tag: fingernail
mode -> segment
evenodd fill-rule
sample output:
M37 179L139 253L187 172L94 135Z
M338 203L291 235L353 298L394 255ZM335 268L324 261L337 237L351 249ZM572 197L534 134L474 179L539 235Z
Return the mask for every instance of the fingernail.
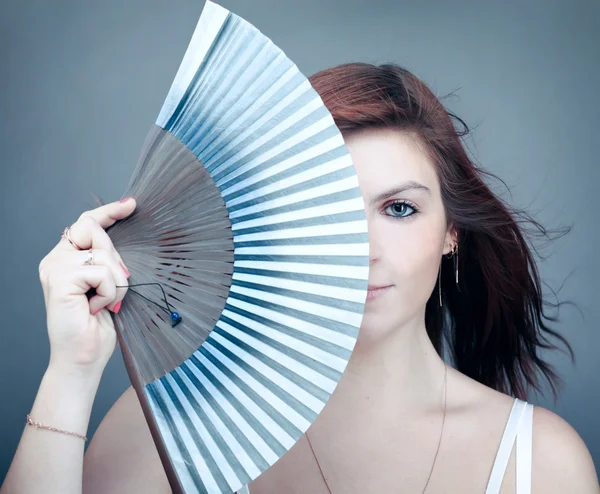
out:
M131 198L132 200L132 197L128 197L123 199L122 200L121 198L120 203L123 203L129 201Z
M122 301L120 301L114 306L113 311L116 315L119 311L121 307L122 303Z
M92 313L93 316L95 316L103 309L101 308L99 309L95 312Z
M121 262L120 264L128 279L131 275L130 272L128 270L125 265Z

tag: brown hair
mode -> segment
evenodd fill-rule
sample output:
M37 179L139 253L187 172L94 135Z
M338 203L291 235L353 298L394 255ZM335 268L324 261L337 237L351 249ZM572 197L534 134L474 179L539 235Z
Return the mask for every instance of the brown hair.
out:
M441 194L448 221L456 229L459 248L459 287L455 285L453 262L441 256L443 307L439 306L437 283L426 306L425 324L429 336L440 355L445 339L457 370L497 390L525 399L529 385L541 392L539 372L547 379L556 398L558 376L540 354L543 349L557 349L552 338L562 343L574 361L572 348L563 336L547 326L545 321L557 321L559 317L547 315L543 308L548 305L557 308L561 305L544 301L539 273L521 223L530 223L544 236L549 237L548 231L524 211L512 208L493 193L483 180L483 176L498 177L476 166L467 155L462 139L469 131L465 122L448 111L425 84L409 71L395 64L374 65L363 63L349 63L315 73L309 80L329 110L343 135L369 128L391 127L410 132L421 140L435 165L441 189ZM454 121L460 123L462 130L455 128Z

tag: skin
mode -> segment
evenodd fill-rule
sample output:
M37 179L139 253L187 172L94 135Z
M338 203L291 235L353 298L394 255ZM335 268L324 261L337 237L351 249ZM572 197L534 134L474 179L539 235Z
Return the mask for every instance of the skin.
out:
M456 241L455 231L447 223L435 169L415 137L390 129L361 131L345 139L355 165L367 214L370 245L369 286L390 286L384 290L370 292L355 350L338 387L308 433L332 493L399 492L422 492L433 460L442 423L444 365L427 337L424 323L425 305L434 288L442 255L449 253ZM484 492L513 398L486 387L452 369L447 376L447 409L442 444L427 492ZM118 488L123 479L146 492L166 493L170 491L135 394L130 387L113 407L100 427L87 453L84 479L91 492L127 492ZM534 408L533 492L599 492L593 464L583 441L567 423L549 411L538 407ZM328 493L305 436L290 451L250 485L251 493ZM502 493L515 492L514 451L503 484ZM381 200L380 195L411 180L429 189L411 188ZM118 477L107 481L103 473L110 471ZM407 205L392 203L407 200ZM143 470L148 480L138 475Z
M334 394L307 433L332 493L399 492L422 493L433 461L442 425L444 366L426 334L424 322L425 305L434 288L442 255L450 252L456 238L452 226L447 224L435 169L417 139L392 128L357 132L346 139L357 171L368 219L370 248L369 286L388 286L383 292L370 291L356 347ZM513 399L478 383L450 368L447 377L447 406L441 446L427 493L479 493L484 492ZM165 494L171 491L134 390L130 387L111 408L96 432L83 461L83 490L86 494L139 492ZM578 434L560 417L538 406L534 410L532 479L534 493L600 493L596 473L588 450ZM43 445L54 454L40 463L38 437L31 435L11 467L9 492L50 492L29 479L33 467L41 480L60 469L63 489L51 492L77 492L82 472L75 459L80 459L80 444L65 442L59 434L45 434L46 441L64 441L60 444ZM324 494L328 492L305 435L276 463L249 485L251 494L291 493ZM65 388L60 373L53 372L54 379L37 397L53 409L55 420L62 419L55 401L75 385L70 380ZM502 494L515 492L514 451L501 490ZM93 384L85 388L83 379L72 377L79 386L95 392L100 364L91 366L89 374L77 367ZM430 190L409 189L378 200L380 195L408 181L418 182ZM106 224L105 212L91 212ZM73 423L63 418L62 425L70 431ZM409 205L390 205L405 200ZM79 406L90 405L87 397ZM101 352L101 364L108 353ZM115 299L107 304L114 309Z

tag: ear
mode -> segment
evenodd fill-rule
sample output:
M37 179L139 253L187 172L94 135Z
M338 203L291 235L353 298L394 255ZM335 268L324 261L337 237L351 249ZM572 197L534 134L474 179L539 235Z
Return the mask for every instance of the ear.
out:
M454 226L450 225L447 230L445 235L443 251L442 254L446 255L450 253L453 249L457 242L457 232Z

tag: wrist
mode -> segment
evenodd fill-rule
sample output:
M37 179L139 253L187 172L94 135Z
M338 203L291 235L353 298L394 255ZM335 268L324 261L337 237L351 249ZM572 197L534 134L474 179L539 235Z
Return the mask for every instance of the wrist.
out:
M60 382L81 388L97 387L100 381L105 366L95 365L82 366L71 364L67 364L60 362L56 362L51 358L45 373Z
M101 373L80 372L79 369L67 368L59 366L50 365L43 376L38 393L30 412L31 419L59 429L75 432L82 435L86 435L93 404L100 380Z
M99 371L83 370L76 367L70 367L50 364L46 370L43 377L42 382L43 387L52 391L55 395L57 400L61 399L79 406L92 405L99 385L102 373Z

